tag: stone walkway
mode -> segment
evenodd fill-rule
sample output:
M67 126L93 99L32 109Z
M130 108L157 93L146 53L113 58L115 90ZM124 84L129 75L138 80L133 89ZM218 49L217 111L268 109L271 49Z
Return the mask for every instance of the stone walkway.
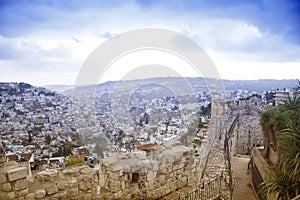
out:
M226 182L223 178L222 180L222 195L223 195L225 199L229 199L230 194L229 183L228 184L229 178L227 170L226 172L226 167L224 151L224 139L216 139L214 142L212 149L209 155L206 167L204 171L203 177L201 181L201 182L206 183L207 183L222 176L226 178ZM221 188L215 188L218 190Z
M226 170L224 152L223 150L224 146L224 142L223 144L222 140L218 140L216 139L213 146L208 158L207 164L203 174L203 177L202 182L208 182L208 181L218 177L223 173L225 173Z
M249 156L243 156L239 157L233 157L233 167L234 183L233 200L238 200L242 199L247 200L256 200L256 197L252 189L251 184L251 179L250 174L247 174L247 169L250 158Z
M203 172L203 177L201 180L200 184L204 183L205 184L203 185L217 183L213 180L219 179L217 180L221 180L221 185L217 184L210 188L206 193L205 191L206 195L210 196L210 193L214 195L214 193L221 193L225 199L230 199L229 177L229 173L227 167L226 169L226 164L225 160L226 158L224 152L224 133L221 138L216 138L214 142L213 140L213 145L208 157L207 163L204 171ZM163 200L169 199L173 199L177 198L179 193L186 194L193 190L193 188L188 187L180 189L181 190L176 193L175 191L173 194L166 196L168 197ZM225 127L228 127L232 122L231 118L226 121ZM200 198L190 198L192 199L198 199ZM211 190L215 190L216 191L211 191ZM226 177L224 178L221 177Z

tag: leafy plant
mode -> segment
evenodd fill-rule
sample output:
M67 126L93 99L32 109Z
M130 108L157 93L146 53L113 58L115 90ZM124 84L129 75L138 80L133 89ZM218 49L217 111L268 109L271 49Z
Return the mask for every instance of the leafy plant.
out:
M262 116L261 120L261 124L264 135L268 135L264 132L271 131L273 134L276 133L276 141L278 148L278 161L274 169L270 169L266 171L266 172L269 177L269 179L263 182L261 192L263 194L278 193L278 199L287 200L292 198L300 194L300 100L297 96L293 98L289 98L285 101L278 108L267 110Z
M81 163L84 163L84 160L81 158L70 158L65 160L65 165L66 167L74 165Z

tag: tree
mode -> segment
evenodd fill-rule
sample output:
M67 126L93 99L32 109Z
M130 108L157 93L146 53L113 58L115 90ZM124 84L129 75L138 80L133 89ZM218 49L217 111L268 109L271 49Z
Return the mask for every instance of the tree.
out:
M73 146L72 148L72 143L70 142L65 142L63 146L63 156L68 156L72 154Z
M51 142L51 137L48 133L45 137L45 143L50 144Z
M200 109L201 109L200 114L207 116L210 116L211 110L211 104L210 102L207 106L203 106L203 104Z
M27 131L28 135L28 142L31 143L32 141L32 134L31 136L32 131L29 130Z
M269 153L271 147L276 153L277 151L277 132L286 128L285 119L287 118L286 113L282 112L281 112L277 109L272 108L267 110L262 114L262 115L260 119L260 123L264 137L264 151L263 155L265 159L269 158Z
M287 200L291 199L296 196L300 194L300 144L300 132L298 132L291 127L289 129L285 130L279 134L279 158L274 170L267 170L268 177L270 178L263 183L261 193L265 194L278 192L278 199Z
M202 120L200 116L199 119L198 128L199 130L204 127L204 122L203 124Z
M300 108L300 97L297 95L293 96L295 97L290 97L290 96L285 100L281 101L284 103L280 105L280 109L283 111L291 111L293 112L295 110L299 110Z
M276 135L276 143L278 155L278 161L273 169L267 170L267 174L269 175L269 179L263 182L261 193L266 194L276 192L278 193L278 199L288 200L300 194L300 122L300 102L299 97L295 96L294 98L289 98L281 105L277 108L270 109L263 113L261 119L261 123L265 138L271 134ZM268 142L268 138L264 139Z
M265 97L267 102L272 102L270 101L274 102L275 94L274 92L267 92L266 94L265 92Z
M95 151L99 157L99 158L103 158L104 156L103 152L103 148L101 147L99 143L97 143L95 147Z
M61 145L58 149L59 150L51 155L54 157L58 157L63 156L63 151Z
M295 95L300 94L300 81L298 78L295 88L293 88L295 91Z
M57 153L56 151L53 155L53 157L65 156L64 157L68 156L72 154L73 146L72 148L72 143L68 142L65 142L58 148Z

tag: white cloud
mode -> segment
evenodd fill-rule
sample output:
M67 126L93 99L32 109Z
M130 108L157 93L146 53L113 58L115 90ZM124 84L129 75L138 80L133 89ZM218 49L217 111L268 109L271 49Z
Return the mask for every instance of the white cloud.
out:
M181 58L173 54L164 51L158 50L140 50L138 51L131 52L121 57L117 60L104 72L103 77L100 77L99 82L104 82L108 81L112 79L112 77L116 80L120 80L138 68L147 66L150 70L141 71L141 73L130 76L130 79L141 79L157 77L177 76L184 77L202 76L188 63Z
M194 40L207 51L219 69L222 77L233 79L245 78L249 79L264 78L297 78L295 74L299 74L295 66L300 62L299 58L300 47L285 41L280 35L262 30L256 25L241 19L208 15L209 11L205 12L184 12L178 13L172 10L165 10L162 6L142 7L132 2L109 8L90 8L86 7L75 12L63 10L48 10L52 17L48 17L44 23L36 23L29 26L26 34L15 38L0 37L1 72L0 81L12 80L19 81L27 80L35 84L60 83L75 83L76 74L87 57L94 49L108 38L126 31L139 28L151 27L169 29L182 33ZM170 57L168 63L164 63L166 59L162 58L155 64L170 65L175 65L179 62ZM136 62L127 62L135 66L140 64L140 55L136 55ZM113 72L107 78L115 79ZM257 73L260 68L262 73ZM254 70L252 66L258 66ZM120 68L115 70L121 72ZM249 73L255 71L256 73Z
M215 62L221 77L223 79L236 80L234 79L247 80L270 79L275 79L273 78L282 79L298 79L300 72L299 63L295 63L291 62L285 63L269 62L271 63L261 62L246 62L240 61L242 62Z

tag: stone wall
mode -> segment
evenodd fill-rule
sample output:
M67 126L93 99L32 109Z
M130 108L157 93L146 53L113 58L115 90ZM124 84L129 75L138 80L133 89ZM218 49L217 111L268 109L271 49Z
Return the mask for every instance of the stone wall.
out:
M227 117L232 117L239 116L239 120L234 127L231 135L232 147L232 151L233 155L240 154L245 154L250 155L252 147L258 147L264 145L264 139L263 134L261 130L260 123L260 117L262 112L268 108L268 105L262 103L246 101L238 101L230 103L230 107L226 113Z
M27 174L28 176L28 171L26 167L18 166L17 163L11 162L10 163L6 163L2 164L0 171L0 182L1 186L0 199L25 199L25 197L29 194L28 183Z
M232 149L234 155L239 154L245 154L249 155L251 154L251 150L253 147L262 146L265 144L263 142L264 140L259 123L260 116L254 115L243 115L239 117L239 120L233 130L232 141L233 142Z
M98 170L94 170L88 166L85 165L72 167L66 169L62 171L54 170L43 171L35 174L34 177L28 177L28 171L26 167L22 167L16 163L14 165L2 167L0 171L0 180L1 188L0 199L27 199L31 200L40 199L82 199L87 200L92 199L96 199L98 194L97 187L99 179L98 176Z
M260 189L260 184L264 181L269 179L269 177L266 170L269 170L273 168L274 166L275 165L269 162L268 162L263 158L262 149L257 148L253 148L251 152L251 160L252 158L251 167L251 171L250 169L252 180L252 186L257 196L261 198ZM273 200L278 199L276 193L271 193L267 195L265 199L268 200Z
M200 179L201 173L198 156L194 149L185 146L165 147L159 146L159 148L151 151L149 157L146 156L146 152L142 151L112 157L102 160L100 168L100 177L101 195L103 195L104 199L157 199L186 186L190 184L195 185Z
M226 101L219 99L213 99L211 103L211 118L213 119L217 119L221 117L221 118L224 117L225 114L229 107L229 103Z

